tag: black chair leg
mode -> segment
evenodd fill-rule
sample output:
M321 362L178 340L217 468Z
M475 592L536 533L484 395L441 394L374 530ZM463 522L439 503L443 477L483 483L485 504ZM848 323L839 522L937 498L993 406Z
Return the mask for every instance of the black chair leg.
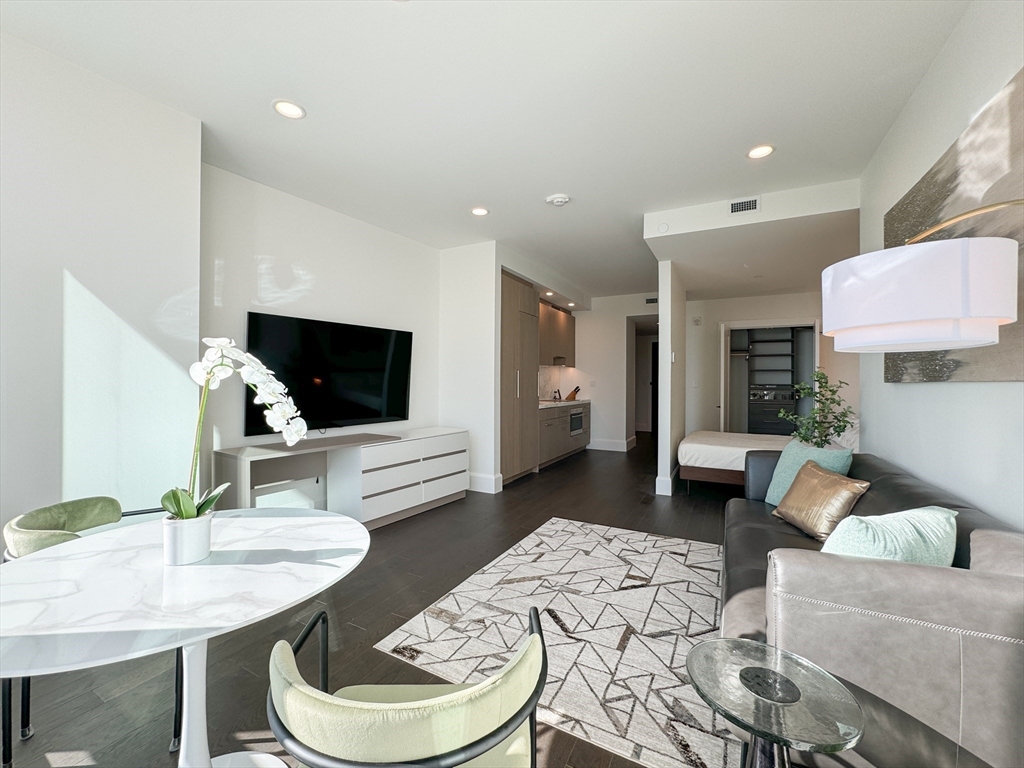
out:
M31 682L31 677L23 677L21 680L21 713L20 740L28 740L33 736L34 731L31 725L30 712Z
M0 730L2 730L2 756L0 760L3 768L11 768L13 760L12 751L12 680L4 678L2 682L2 701L0 717Z
M174 715L172 739L169 748L169 752L173 753L179 751L182 729L183 701L183 650L179 646L175 653L175 692Z

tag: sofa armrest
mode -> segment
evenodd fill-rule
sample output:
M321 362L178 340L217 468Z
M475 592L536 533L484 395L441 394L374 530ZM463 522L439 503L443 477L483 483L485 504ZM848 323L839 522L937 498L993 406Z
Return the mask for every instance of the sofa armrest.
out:
M782 451L752 450L746 453L745 460L745 497L750 500L764 501L777 464Z
M766 597L768 643L805 657L854 685L875 735L869 740L867 727L864 747L874 743L881 753L900 741L908 744L907 730L938 735L992 765L1024 765L1024 736L1017 720L1024 705L1024 580L1012 576L781 548L770 553ZM887 727L896 732L888 745L879 741ZM923 745L942 740L922 736Z

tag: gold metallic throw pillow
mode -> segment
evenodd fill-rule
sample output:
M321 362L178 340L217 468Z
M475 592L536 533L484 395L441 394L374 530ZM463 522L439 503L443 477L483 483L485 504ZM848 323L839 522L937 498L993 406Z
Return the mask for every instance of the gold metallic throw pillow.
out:
M825 541L841 520L848 516L859 498L870 486L870 482L849 478L822 468L812 460L808 460L801 468L792 484L772 514L794 525L821 542Z

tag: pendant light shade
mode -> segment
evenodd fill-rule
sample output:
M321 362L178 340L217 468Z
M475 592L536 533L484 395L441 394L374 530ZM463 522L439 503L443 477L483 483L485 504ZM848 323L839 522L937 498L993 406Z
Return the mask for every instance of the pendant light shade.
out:
M944 350L998 344L998 326L1017 320L1017 284L1018 242L1007 238L981 237L923 242L856 256L826 268L822 273L823 333L833 338L836 351L864 353Z

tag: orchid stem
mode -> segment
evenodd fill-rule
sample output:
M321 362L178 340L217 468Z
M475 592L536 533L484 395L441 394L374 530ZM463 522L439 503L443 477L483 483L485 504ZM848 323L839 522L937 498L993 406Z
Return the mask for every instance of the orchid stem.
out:
M198 478L200 447L205 411L209 389L210 376L207 376L202 391L196 432L194 446L188 489L190 496L194 499L196 498Z

